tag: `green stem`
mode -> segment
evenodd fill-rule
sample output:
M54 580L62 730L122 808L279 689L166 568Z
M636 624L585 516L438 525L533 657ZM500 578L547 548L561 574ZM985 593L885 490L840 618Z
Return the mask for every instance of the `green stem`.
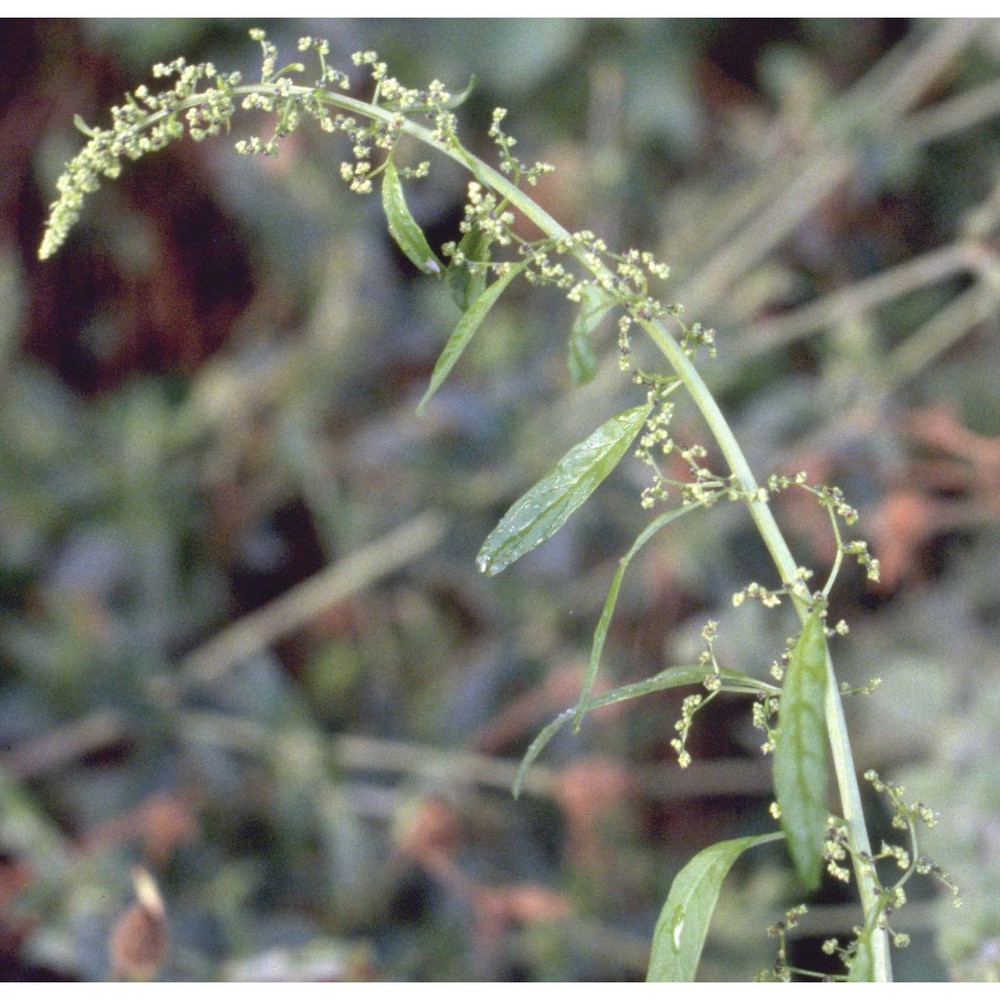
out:
M855 850L854 866L866 924L878 916L877 886L873 877L865 871L857 859L858 852L871 853L849 737L831 658L827 652L828 681L825 714L842 810ZM704 418L739 485L747 496L756 496L759 486L729 425L700 374L666 327L654 319L638 321L682 382ZM404 118L400 131L462 165L474 175L478 181L496 191L550 239L567 239L572 235L508 178L463 148L457 141L442 141L430 129ZM796 578L797 565L766 501L751 500L746 504L784 584ZM389 123L399 121L401 114L328 90L317 94L313 87L293 86L280 92L286 97L315 97L346 112ZM881 934L875 944L875 981L890 982L892 976L887 935ZM253 93L277 95L279 90L274 84L238 85L231 90L233 97ZM583 249L571 252L585 268L601 278L610 274L603 265L593 266L586 261ZM803 622L808 613L805 602L793 596L796 613ZM199 102L194 96L181 103L179 110ZM151 124L158 117L152 114L146 124Z
M702 414L742 490L749 496L755 496L759 488L743 452L722 412L701 376L677 342L658 321L639 320L640 324L670 364ZM857 854L871 851L848 731L831 658L827 652L828 681L825 714L842 810ZM564 238L570 234L509 180L462 149L460 156L432 140L432 145L471 168L480 181L487 183L551 238ZM797 565L766 501L753 500L748 503L748 509L784 583L789 583L796 578ZM866 921L877 909L877 884L856 859L854 866ZM887 937L883 934L875 949L875 979L887 983L892 977ZM808 613L804 602L793 599L799 619L804 621ZM404 127L404 131L421 139L426 139L418 125L412 129ZM577 258L584 264L582 251Z
M843 815L854 846L854 868L859 885L866 923L878 909L878 887L874 878L858 861L858 852L871 853L848 731L831 658L827 650L827 668L828 674L825 714ZM701 412L743 491L753 497L759 488L744 455L728 424L702 378L672 336L657 323L641 321L641 325L668 360ZM785 584L795 579L797 566L767 502L753 500L748 503L748 509ZM892 976L887 935L881 935L875 946L875 981L889 982ZM797 614L803 622L808 613L805 603L793 597Z
M856 859L859 852L871 853L848 730L831 658L827 652L828 679L825 712L841 806L855 850L854 866L866 922L877 912L877 883ZM759 488L745 456L726 419L700 374L669 331L658 321L639 320L640 324L669 363L699 409L741 488L749 496L755 496ZM489 185L549 237L555 239L567 238L571 234L507 178L461 147L453 147L437 140L426 128L408 121L403 126L403 132L436 149L470 169L480 182ZM784 583L789 583L796 578L797 565L766 501L751 500L748 509ZM875 946L875 980L882 982L891 981L892 976L887 935L881 935ZM803 622L808 614L805 602L793 598L797 614ZM367 113L365 105L352 101L344 106L361 113ZM580 251L574 255L585 267L584 252ZM602 266L596 273L601 276L606 273Z

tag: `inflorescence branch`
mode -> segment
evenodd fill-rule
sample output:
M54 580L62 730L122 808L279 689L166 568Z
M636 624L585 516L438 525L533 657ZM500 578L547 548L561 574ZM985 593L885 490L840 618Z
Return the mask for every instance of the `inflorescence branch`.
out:
M153 67L153 78L173 83L157 93L142 84L111 110L111 127L100 129L75 121L89 140L60 176L38 255L43 260L56 252L80 217L86 196L99 189L101 180L118 178L124 163L158 151L187 134L197 142L230 130L238 108L275 117L270 135L238 139L235 150L244 155L274 156L284 138L312 119L323 131L344 136L351 154L339 164L339 174L353 193L372 193L373 180L388 169L401 138L407 134L461 162L472 172L458 238L440 248L449 277L482 291L488 279L508 276L516 266L531 284L556 287L581 309L579 323L584 341L610 311L617 310L618 367L648 394L649 413L634 452L653 474L639 501L647 510L676 492L682 505L711 507L722 498L747 505L782 575L782 586L770 589L754 581L733 596L734 606L753 599L771 609L788 596L802 620L817 602L824 607L845 556L855 558L870 579L878 579L878 564L862 540L843 541L841 525L853 525L858 516L838 488L808 485L805 474L772 477L758 487L728 427L692 364L700 352L715 355L715 333L698 323L684 324L680 304L661 301L654 287L669 278L669 267L636 248L615 254L593 231L567 232L522 192L554 168L539 161L529 166L514 155L516 140L504 131L505 108L494 110L488 133L499 153L499 173L471 155L459 141L454 111L469 91L454 96L438 79L421 89L403 86L374 51L355 52L352 65L366 69L371 90L367 101L352 97L350 76L328 64L329 44L323 39L303 37L298 52L310 52L319 69L313 85L302 85L303 64L296 61L278 69L278 50L261 29L249 33L262 46L260 81L246 84L238 73L220 74L211 62L189 64L182 58ZM861 889L866 922L849 945L827 942L849 968L876 929L888 931L888 918L904 899L903 885L913 873L934 875L954 890L945 873L916 854L916 822L931 822L925 806L904 806L900 790L875 776L865 776L894 803L897 826L909 832L910 850L884 845L878 855L870 852L839 701L825 707L846 819L830 819L826 845L827 872L837 880L851 877L843 862L850 855ZM770 497L792 488L808 490L829 514L837 555L823 588L812 591L810 569L795 565L769 510ZM700 408L733 472L723 477L706 467L707 450L701 445L680 446L671 436L675 389L684 386ZM672 743L682 767L691 760L686 745L693 718L726 686L714 650L718 624L710 621L703 631L704 692L685 698ZM631 339L636 326L647 333L672 366L671 374L652 373L635 366ZM773 751L779 696L761 691L753 707L753 724L765 733L764 752ZM805 907L796 907L771 931L779 940L778 960L770 976L790 978L785 935L804 915ZM905 873L889 889L882 884L875 864L893 860ZM544 231L543 239L526 240L517 224L518 210ZM871 941L875 977L889 977L887 952ZM776 681L782 680L795 640L790 637L784 655L770 667ZM421 161L416 167L391 168L406 179L426 176L430 164ZM823 629L827 638L847 633L845 622ZM436 257L425 268L442 277ZM665 331L665 321L677 327L676 340Z

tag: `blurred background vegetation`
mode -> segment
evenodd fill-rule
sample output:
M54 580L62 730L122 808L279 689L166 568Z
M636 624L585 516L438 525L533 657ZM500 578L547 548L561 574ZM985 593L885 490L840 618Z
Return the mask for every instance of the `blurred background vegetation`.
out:
M337 144L305 128L272 161L239 158L226 141L181 144L132 168L93 197L67 248L44 266L34 257L57 174L81 143L73 114L94 122L157 62L182 54L253 74L259 58L243 21L26 21L0 23L0 379L0 974L7 979L98 979L141 973L168 979L640 979L652 928L675 871L703 845L766 828L770 775L744 700L724 698L696 720L686 772L669 747L681 695L658 695L598 712L551 744L516 803L508 790L517 759L543 724L576 699L594 626L617 560L643 525L643 467L627 461L553 540L495 580L477 574L473 555L502 512L574 442L635 399L617 372L613 324L596 335L600 374L580 389L566 375L567 304L552 292L515 289L502 300L422 421L413 410L458 312L440 284L417 277L388 239L377 198L359 200L339 182ZM718 332L719 357L703 367L759 473L798 471L843 486L884 569L877 587L845 571L831 611L853 629L833 650L843 680L884 679L876 696L849 701L856 757L942 812L922 847L962 884L966 905L955 912L930 884L914 885L896 923L915 943L896 958L899 979L996 979L1000 973L1000 255L1000 21L371 21L274 21L264 26L291 58L299 35L328 36L338 66L356 49L377 48L405 84L480 82L460 115L469 144L487 157L489 111L502 104L522 157L556 164L538 197L568 228L594 228L613 246L648 248L674 268L667 295ZM732 611L730 594L752 580L777 581L742 511L720 508L663 531L630 569L604 656L603 685L640 679L696 654L705 619L721 621L720 662L763 675L792 626L786 612ZM780 850L736 869L724 889L701 971L706 979L745 979L774 960L765 928L798 898ZM454 236L467 179L446 163L407 193L434 246ZM170 945L148 957L125 923L137 864L160 886ZM832 540L816 505L791 494L776 504L802 564L829 566ZM830 888L813 900L792 959L821 965L816 942L857 922L847 897ZM682 408L677 437L701 440L698 422ZM891 832L873 800L874 841Z

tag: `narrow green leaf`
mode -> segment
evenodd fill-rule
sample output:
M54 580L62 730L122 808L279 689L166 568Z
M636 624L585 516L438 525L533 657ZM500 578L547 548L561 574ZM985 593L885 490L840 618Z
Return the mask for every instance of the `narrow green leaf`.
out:
M807 889L813 890L819 885L827 820L827 741L824 720L824 706L828 673L823 607L818 603L804 623L803 630L791 651L780 695L779 716L775 740L773 772L776 797L791 856L799 879Z
M477 77L473 74L470 78L469 82L465 88L458 94L452 95L450 99L441 106L450 110L454 110L463 104L473 92L478 83Z
M596 374L598 365L597 358L589 339L586 334L581 335L576 332L576 325L574 323L568 344L567 359L567 366L572 382L578 386L584 385L593 379Z
M568 344L567 364L573 383L579 385L584 384L593 378L597 369L597 359L590 341L591 334L614 304L602 289L593 285L587 285L582 292L582 299L579 310L572 324Z
M445 276L446 282L456 303L463 312L467 311L486 288L486 272L472 274L469 268L452 263L448 266ZM457 248L466 260L485 264L489 259L490 236L478 228L474 228L464 235Z
M490 310L505 289L527 264L526 260L512 266L492 283L476 300L460 319L437 361L431 377L429 386L417 408L417 413L421 414L428 403L452 369Z
M781 839L781 832L747 837L717 843L699 852L676 876L661 912L654 933L647 982L694 982L709 923L720 892L722 883L737 858L748 848Z
M512 795L514 799L519 798L525 776L530 767L560 729L574 714L574 709L568 709L559 715L542 730L528 748L522 759L512 785Z
M407 258L423 273L440 275L443 271L442 264L430 247L422 231L410 212L406 202L402 186L392 156L387 160L383 174L382 193L382 200L390 234Z
M670 688L703 684L708 671L704 665L696 664L669 668L645 680L618 687L586 702L585 712ZM530 767L559 730L577 714L577 707L572 707L564 711L545 727L531 744L523 757L513 784L513 794L515 798L519 796L524 777ZM758 694L777 694L778 688L738 671L722 669L720 673L722 690L734 692Z
M651 410L652 404L647 402L610 419L585 440L569 450L552 470L513 505L486 539L477 557L477 564L481 571L493 576L549 538L590 495L615 467L628 450Z
M628 552L621 560L608 592L600 618L594 634L588 668L574 718L574 730L579 730L593 686L595 682L607 634L627 567L640 548L664 526L682 515L698 508L698 505L689 505L666 512L649 524L639 535Z

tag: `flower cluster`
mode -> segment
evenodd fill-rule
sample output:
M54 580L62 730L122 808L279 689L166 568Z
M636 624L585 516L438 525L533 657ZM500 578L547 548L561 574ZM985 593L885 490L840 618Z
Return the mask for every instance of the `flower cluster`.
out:
M653 482L643 490L640 502L643 509L650 509L658 502L668 500L670 487L677 490L683 505L709 508L723 497L733 502L767 502L767 492L762 487L749 493L743 489L735 476L720 477L702 464L708 453L703 446L697 444L681 448L670 435L669 427L673 414L673 405L666 397L681 385L678 379L648 373L637 369L632 374L632 383L648 388L648 399L653 405L644 433L639 438L634 456L653 470ZM675 455L686 466L689 480L670 479L660 466L660 457ZM623 367L626 367L627 354L622 351Z
M766 755L774 751L775 743L775 730L771 723L776 716L779 706L779 697L761 694L755 701L752 708L752 724L754 728L765 733L765 740L760 748L762 753ZM774 803L771 809L772 816L776 819L780 818L777 803Z
M372 106L398 112L404 115L416 112L426 112L431 116L434 126L434 139L443 142L455 139L457 121L450 108L462 99L454 97L440 80L435 79L424 89L406 87L395 78L388 75L387 65L373 49L352 54L352 63L357 67L370 66L370 79L376 84L371 100Z
M874 934L888 934L895 948L906 948L910 942L909 935L894 930L890 922L892 915L908 901L904 885L914 874L934 877L948 889L956 906L960 904L959 890L939 865L917 855L917 825L933 826L936 821L934 812L921 803L908 803L904 797L905 790L901 785L884 782L875 771L869 770L864 776L876 791L887 796L893 811L893 826L908 833L909 848L883 841L877 854L855 851L846 822L837 817L829 816L824 847L827 872L838 881L848 883L851 878L850 870L844 862L849 858L856 859L865 878L875 890L875 905L865 925L853 927L854 937L844 945L834 936L823 941L822 949L825 954L838 956L848 972L864 950L870 948ZM893 884L884 883L876 867L881 861L902 872ZM784 971L812 975L799 969L790 969L784 966L784 948L779 948L779 961ZM844 979L846 974L829 978Z
M485 235L489 242L495 242L501 246L509 245L513 239L511 229L515 220L513 213L498 205L497 197L491 192L484 193L482 186L479 182L473 181L468 184L467 202L464 209L464 218L459 227L461 232L468 233L474 228Z
M242 110L262 112L277 118L270 136L253 135L235 142L237 153L272 157L278 152L280 140L295 131L306 117L315 120L323 131L344 133L350 141L353 160L341 163L340 174L354 192L366 194L372 191L372 180L382 168L372 162L373 151L389 152L395 147L409 113L426 113L435 125L435 137L443 141L455 140L455 118L450 109L459 101L436 79L425 90L406 88L389 75L375 52L354 53L355 66L369 66L375 89L370 104L371 114L362 122L352 115L331 112L335 92L350 89L349 76L328 64L329 42L309 36L298 39L299 52L311 51L319 64L319 74L311 87L295 83L295 75L306 72L302 63L293 62L279 69L277 49L262 29L254 28L249 35L261 45L262 59L259 83L243 83L238 73L221 76L211 62L189 64L182 58L152 67L154 79L173 79L173 87L155 93L145 84L125 96L124 103L111 109L111 128L91 128L77 118L77 126L89 137L86 145L67 165L57 182L59 198L52 204L38 257L45 260L57 251L80 216L85 197L99 189L101 178L118 178L124 160L136 160L188 134L196 142L229 130L239 98ZM423 166L403 174L420 177L428 169Z
M694 717L698 711L706 705L723 689L721 673L714 651L714 643L718 633L718 622L710 619L703 628L701 634L706 646L699 658L699 664L707 669L703 682L707 695L695 694L688 696L683 700L681 718L675 722L674 728L678 735L671 740L671 746L678 755L679 767L686 768L692 761L691 755L686 748L686 743Z
M848 858L850 850L850 838L849 831L846 825L835 817L829 817L824 848L824 857L827 873L836 880L846 883L850 882L851 875L850 869L842 863Z
M671 740L671 747L677 752L679 767L686 768L691 762L691 756L686 747L686 742L694 716L699 708L703 705L706 699L700 694L694 694L683 698L681 718L673 725L679 735Z
M101 178L116 179L120 174L123 160L135 161L148 154L162 149L184 135L186 120L188 133L197 141L216 134L228 126L234 112L232 94L240 79L238 73L220 77L212 63L189 64L181 57L168 64L158 64L152 69L155 78L174 78L174 86L154 94L145 84L126 96L124 103L111 108L112 127L106 129L90 128L78 116L76 125L89 139L83 148L67 165L57 182L59 197L51 206L39 253L43 260L53 255L65 241L72 226L79 220L85 196L99 190ZM215 84L199 92L198 87L208 78Z
M656 404L646 422L645 430L639 439L635 455L653 470L653 482L643 490L640 501L641 505L644 509L652 508L657 501L662 501L668 498L667 480L661 471L655 456L656 451L666 457L676 448L669 431L669 427L674 411L674 404L654 389L649 390L650 401Z
M539 161L530 167L513 156L512 150L518 141L503 131L501 124L507 114L507 109L497 107L493 112L489 135L499 148L501 159L500 168L503 173L512 176L516 184L522 179L531 186L535 186L539 178L554 171L554 165Z
M876 582L879 578L879 561L871 555L866 542L862 540L843 541L838 521L850 526L854 525L858 519L858 511L847 502L840 488L827 486L813 486L808 484L806 472L800 472L792 476L771 475L767 482L767 488L770 493L778 493L793 487L801 488L813 494L817 499L820 505L828 511L838 550L838 567L840 556L853 556L859 565L865 569L867 579ZM831 576L831 583L835 572Z
M770 979L781 982L791 982L793 972L800 971L789 966L788 961L787 932L793 930L807 913L809 909L804 905L800 904L786 911L784 918L766 929L768 936L778 938L778 947L776 959L772 968L768 973L758 975L757 980Z

